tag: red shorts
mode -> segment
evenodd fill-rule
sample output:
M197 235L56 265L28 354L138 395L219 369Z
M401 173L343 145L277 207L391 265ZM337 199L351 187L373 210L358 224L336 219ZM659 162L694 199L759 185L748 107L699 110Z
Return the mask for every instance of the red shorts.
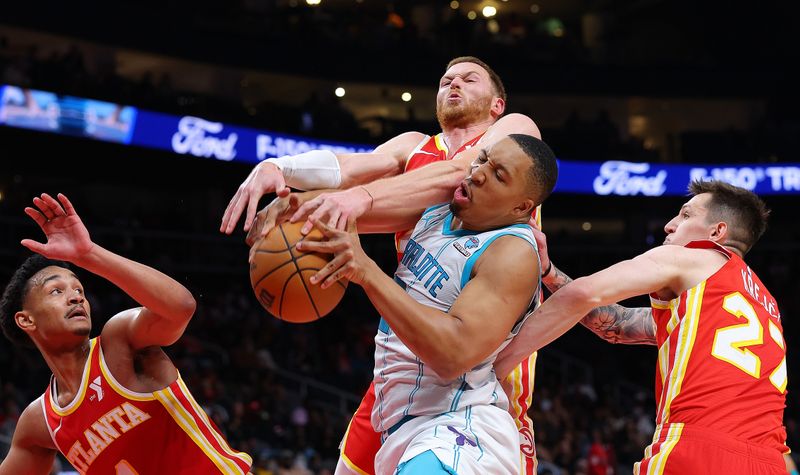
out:
M341 445L340 452L342 461L351 471L361 475L375 475L374 459L381 446L380 433L375 432L371 423L371 413L376 399L373 382L369 388L349 424ZM527 412L532 400L534 368L537 354L534 353L512 372L508 377L512 392L509 396L510 400L510 412L518 427L520 439L520 455L522 471L521 475L536 475L537 467L532 424Z
M633 474L638 475L683 475L687 474L698 475L736 474L745 475L774 475L787 473L783 455L779 450L758 445L728 436L706 428L691 427L680 423L674 423L658 427L652 444L646 448L644 459L634 465Z
M371 413L376 399L373 381L370 386L350 422L342 442L340 450L342 460L351 470L362 475L375 475L374 459L381 446L381 440L380 433L375 432L371 423Z

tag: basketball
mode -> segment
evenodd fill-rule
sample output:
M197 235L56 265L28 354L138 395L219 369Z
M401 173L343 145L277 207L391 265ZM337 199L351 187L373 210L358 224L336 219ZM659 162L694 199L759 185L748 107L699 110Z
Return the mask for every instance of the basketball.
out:
M311 240L322 240L324 235L315 227L308 235L303 236L300 231L303 221L295 223L285 223L271 230L269 234L254 244L255 250L253 260L250 266L250 275L251 285L257 299L268 312L279 319L295 323L304 323L314 321L328 314L341 300L347 286L346 282L338 281L327 289L322 289L319 284L311 284L310 278L320 270L333 258L333 254L308 253L296 250L296 243L304 239Z

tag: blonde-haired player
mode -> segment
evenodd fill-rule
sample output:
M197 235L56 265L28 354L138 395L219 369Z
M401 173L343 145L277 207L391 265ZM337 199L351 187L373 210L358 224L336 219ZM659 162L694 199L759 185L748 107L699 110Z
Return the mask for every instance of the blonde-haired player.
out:
M506 95L502 80L489 66L478 58L468 56L452 59L439 81L437 99L437 117L442 128L442 133L430 136L417 132L408 132L394 137L367 154L335 154L329 151L317 150L294 156L266 160L255 167L231 200L222 219L221 231L230 234L246 208L244 228L252 238L265 234L271 228L260 219L255 233L251 228L256 220L258 201L266 193L277 192L279 196L287 196L289 187L307 190L334 188L349 188L337 193L325 193L303 205L297 216L312 210L315 220L324 217L327 224L341 229L349 218L356 218L371 208L387 210L407 206L410 199L431 203L446 201L463 178L482 147L487 147L510 134L517 133L542 138L538 128L530 118L521 114L504 115ZM374 401L374 392L371 386L350 423L342 444L342 456L337 473L373 474L373 458L380 447L379 435L372 430L369 419ZM514 415L519 427L524 474L531 475L536 472L532 427L526 412L532 399L534 355L510 376ZM406 233L398 233L398 253L402 252Z

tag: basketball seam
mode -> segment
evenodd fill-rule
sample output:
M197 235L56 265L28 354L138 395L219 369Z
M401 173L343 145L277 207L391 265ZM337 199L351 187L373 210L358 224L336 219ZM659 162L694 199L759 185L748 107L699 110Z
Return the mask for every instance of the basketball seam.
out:
M316 314L318 320L321 318L315 302L308 288L301 272L300 271L300 267L297 262L297 259L292 251L293 246L289 243L288 239L285 235L281 224L279 228L282 236L289 250L291 258L294 264L297 271L300 275L300 280ZM281 303L279 311L282 316L283 296L282 294L281 299ZM285 286L282 292L285 293ZM305 239L302 236L300 240Z
M258 286L261 282L272 274L279 270L283 267L291 263L293 263L294 262L290 259L276 267L260 277L255 283L253 286Z

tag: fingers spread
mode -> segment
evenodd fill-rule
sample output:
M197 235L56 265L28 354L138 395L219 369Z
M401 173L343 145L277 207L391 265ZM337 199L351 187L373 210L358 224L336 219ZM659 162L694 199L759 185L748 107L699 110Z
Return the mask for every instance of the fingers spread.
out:
M30 207L26 207L23 212L29 216L42 228L45 224L47 219L40 211Z
M50 209L54 216L64 216L66 213L58 201L56 201L53 197L46 193L41 195L42 199Z
M45 245L36 241L29 239L24 239L19 243L33 252L35 252L44 255Z
M56 196L66 212L67 215L75 215L76 213L74 207L68 198L64 194L60 193Z

